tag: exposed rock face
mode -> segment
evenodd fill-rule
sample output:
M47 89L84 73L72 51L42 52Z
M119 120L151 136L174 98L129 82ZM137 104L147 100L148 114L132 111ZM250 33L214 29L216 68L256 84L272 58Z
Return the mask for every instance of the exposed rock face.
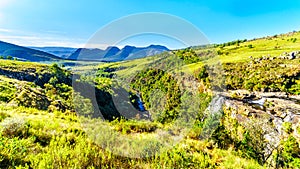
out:
M257 128L252 128L248 125L252 122L258 122L260 127L263 131L263 137L266 141L266 143L263 152L263 156L265 160L268 160L271 155L272 155L274 150L279 146L282 140L287 134L284 127L286 123L290 123L292 125L293 133L292 133L295 138L300 139L300 134L296 131L300 124L300 96L288 96L284 93L266 92L251 92L244 90L236 90L234 91L224 92L220 94L226 98L224 105L224 112L227 112L230 117L235 119L243 126L249 127L254 130ZM253 100L259 100L262 98L266 98L266 99L263 105L258 104L260 103Z
M0 75L3 75L7 77L23 81L33 82L38 85L41 86L42 86L46 83L48 83L51 77L53 77L54 76L49 73L42 73L42 74L37 72L36 69L29 69L20 71L0 68ZM72 80L71 78L67 78L66 80L65 78L65 84L69 84L68 85L72 84Z
M255 62L261 62L263 60L273 60L277 58L281 59L285 60L283 59L287 59L291 60L300 58L300 51L294 51L290 52L284 52L279 56L272 56L270 55L266 56L262 56L258 58L254 58L251 56L248 58Z
M244 90L238 90L234 91L231 91L227 93L220 94L226 97L225 108L230 108L231 112L232 112L231 117L235 118L242 123L249 120L254 117L255 118L268 118L271 123L272 123L274 127L274 131L277 131L278 138L283 133L282 128L282 124L285 122L291 123L295 132L300 122L300 95L294 96L288 96L284 93L276 92L251 92ZM261 105L252 100L258 100L261 98L266 98L265 104Z

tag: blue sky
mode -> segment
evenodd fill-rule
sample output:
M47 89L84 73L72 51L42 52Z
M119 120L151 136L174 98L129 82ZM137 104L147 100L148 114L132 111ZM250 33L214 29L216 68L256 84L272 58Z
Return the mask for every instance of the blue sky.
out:
M241 1L237 0L209 0L205 1L197 0L128 0L27 0L0 0L0 40L27 46L60 46L83 47L90 37L98 30L118 18L137 13L148 12L162 12L180 17L195 25L198 29L202 31L211 43L219 43L239 39L246 39L289 32L295 30L300 30L300 0L253 0L249 1L245 0ZM153 43L161 43L171 48L177 48L181 47L179 43L156 37L149 38L149 37L142 37L132 38L120 45L124 45L127 43L131 45L142 46Z

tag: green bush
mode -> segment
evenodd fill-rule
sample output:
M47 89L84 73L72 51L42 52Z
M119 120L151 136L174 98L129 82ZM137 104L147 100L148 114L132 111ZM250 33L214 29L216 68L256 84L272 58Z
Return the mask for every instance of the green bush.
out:
M187 64L195 63L201 61L200 55L199 57L194 50L190 48L186 48L188 49L180 50L176 51L175 54L175 55L181 59Z
M283 129L287 134L291 134L293 131L292 127L292 123L288 122L284 122L282 125Z
M31 86L23 86L18 95L15 99L16 103L20 106L36 108L42 110L47 110L48 106L49 106L50 102L43 92L43 90L30 87Z
M32 144L31 140L27 140L16 138L16 137L11 139L4 137L0 134L0 168L14 168L18 166L26 166L29 162L27 156L30 151L30 146L31 148Z
M299 143L295 137L291 136L290 136L286 139L281 141L280 145L277 151L274 156L275 162L276 160L276 165L279 167L295 168L299 168L300 166L300 150Z
M0 125L1 125L1 132L3 136L11 138L15 137L19 137L22 138L27 136L28 134L28 126L25 120L24 119L16 118L8 118L4 119Z
M280 59L275 59L273 60L265 60L248 62L236 63L227 63L223 65L225 71L226 79L225 83L228 89L232 90L241 89L246 89L251 91L255 91L276 92L276 91L287 92L293 94L298 94L300 91L299 83L300 68L298 65L299 59L285 61ZM292 65L283 69L280 65Z
M0 79L0 101L4 102L8 102L14 98L16 94L16 88L13 83L5 81L1 81Z
M137 121L133 120L127 121L123 119L121 120L114 120L116 121L111 123L115 125L113 125L115 130L124 133L144 133L144 132L148 133L153 132L158 128L158 124L154 123L155 122L141 121Z
M8 114L4 112L0 112L0 122L1 122L6 118L11 116L9 115Z

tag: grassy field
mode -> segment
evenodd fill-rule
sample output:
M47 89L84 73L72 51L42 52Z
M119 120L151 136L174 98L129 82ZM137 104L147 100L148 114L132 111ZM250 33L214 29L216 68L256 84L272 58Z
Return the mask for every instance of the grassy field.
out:
M224 168L263 168L258 163L253 160L242 158L233 150L223 150L216 148L210 149L211 144L210 142L191 139L186 139L168 151L145 159L133 159L112 154L110 151L93 143L85 134L77 117L73 115L67 115L61 112L50 113L46 111L42 111L31 108L7 106L8 105L0 105L1 117L5 117L1 121L2 133L0 136L0 165L2 169L4 167L13 168L17 167L22 168L129 168L196 168L213 168L217 167ZM115 124L101 124L112 126L126 128L138 124L134 123L123 122ZM151 137L147 134L142 137ZM142 124L138 128L143 129Z

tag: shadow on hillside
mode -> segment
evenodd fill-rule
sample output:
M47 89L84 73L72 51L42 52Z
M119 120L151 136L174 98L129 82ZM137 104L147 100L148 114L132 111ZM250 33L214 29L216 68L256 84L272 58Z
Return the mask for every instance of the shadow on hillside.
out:
M76 79L73 79L73 87L74 91L79 92L82 96L91 100L92 102L93 107L93 111L92 118L100 118L111 121L116 119L119 118L131 119L135 118L142 119L150 119L149 115L147 111L141 111L136 108L136 106L131 103L129 97L130 99L130 93L124 89L120 87L118 88L113 88L114 94L115 95L113 95L108 92L95 88L94 85L88 83L80 82L76 82ZM79 115L81 115L80 110L77 111L79 111Z
M147 111L139 111L136 107L129 102L129 93L125 89L121 88L115 88L114 91L117 95L113 96L108 92L95 88L92 84L81 82L76 82L80 78L79 75L73 75L73 77L66 78L61 82L73 87L74 91L79 92L82 96L91 100L93 107L93 118L101 118L107 120L112 120L123 117L123 118L128 119L139 117L146 119L145 117L149 117L149 114L147 114ZM44 84L49 83L49 80L55 75L47 73L42 74L42 77L34 71L36 70L18 71L8 70L0 68L0 75L7 76L5 77L11 78L22 81L32 82L41 87L44 88ZM80 112L77 114L81 115Z

